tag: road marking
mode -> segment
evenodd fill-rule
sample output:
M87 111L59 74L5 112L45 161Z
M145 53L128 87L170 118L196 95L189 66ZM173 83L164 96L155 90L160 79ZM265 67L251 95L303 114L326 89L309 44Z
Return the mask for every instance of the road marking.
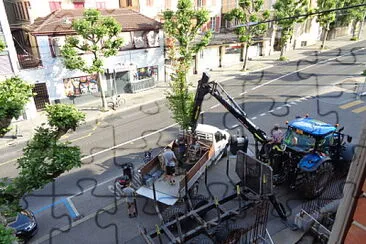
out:
M42 207L32 212L35 214L37 214L46 210L52 207L53 206L55 206L59 204L64 203L64 199L65 201L64 197L63 199L56 201L48 205Z
M143 139L147 137L161 132L177 125L177 123L175 123L170 125L153 132L147 134L143 136L138 137L133 139L119 144L109 148L103 150L90 155L86 156L81 159L82 161L93 157L98 155L109 151L120 147L124 145L131 144L129 143L134 142L138 140Z
M360 100L357 100L349 103L347 103L341 106L338 107L342 109L347 109L360 104L364 102Z
M282 105L281 107L277 107L276 110L278 110L282 109Z
M60 234L64 232L66 232L72 228L73 228L97 216L97 214L100 214L100 210L96 212L92 213L70 224L64 226L59 229L56 230L49 234L47 234L43 236L38 239L34 240L35 241L30 240L30 243L42 243L47 241L50 239L55 237ZM117 200L117 201L101 209L103 211L107 211L114 208L115 207L119 206L120 204L124 202L124 199L120 199L122 200Z
M95 133L90 133L92 132L88 133L87 135L80 137L70 140L70 142L74 142L79 140L84 139L88 137L89 137Z
M266 113L262 113L262 114L259 115L262 116L266 115Z
M18 160L20 158L14 158L16 159L12 159L2 163L0 163L0 168L2 166L10 163Z
M274 109L270 110L267 112L271 113L274 112Z
M366 111L366 106L361 107L353 110L351 111L355 113L360 113Z
M252 117L251 120L253 120L257 119L257 117Z
M217 107L221 104L218 104L211 106L210 109L218 108Z
M70 215L71 218L74 219L80 216L79 215L79 214L70 198L67 198L63 199L63 202Z

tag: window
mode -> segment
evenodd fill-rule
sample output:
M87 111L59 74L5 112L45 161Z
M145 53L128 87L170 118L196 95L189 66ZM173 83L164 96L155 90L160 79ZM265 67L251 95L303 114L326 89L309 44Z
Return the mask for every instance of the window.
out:
M197 0L197 7L202 7L202 1L204 0Z
M18 6L14 3L12 3L13 9L15 16L15 17L18 21L20 18L19 9L18 11Z
M18 7L20 14L20 19L23 19L21 20L25 19L25 16L23 7L22 2L17 2Z
M215 31L216 29L216 17L210 17L210 30Z
M147 2L147 6L152 7L154 5L154 1L152 0L146 0Z
M106 7L106 6L105 2L96 2L96 8L99 9L105 9Z
M75 9L85 8L84 7L84 2L74 2L73 4Z
M55 11L59 9L61 9L61 2L59 1L51 1L50 0L49 5L51 12Z
M132 7L132 0L126 0L126 6L128 7Z

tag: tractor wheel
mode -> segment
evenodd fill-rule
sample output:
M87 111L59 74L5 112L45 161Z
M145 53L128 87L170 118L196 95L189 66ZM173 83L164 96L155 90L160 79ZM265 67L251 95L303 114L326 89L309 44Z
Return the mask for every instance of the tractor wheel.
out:
M333 165L331 161L325 161L320 165L316 171L307 173L305 182L303 185L304 195L306 199L313 199L319 196L325 189L331 178L333 174Z

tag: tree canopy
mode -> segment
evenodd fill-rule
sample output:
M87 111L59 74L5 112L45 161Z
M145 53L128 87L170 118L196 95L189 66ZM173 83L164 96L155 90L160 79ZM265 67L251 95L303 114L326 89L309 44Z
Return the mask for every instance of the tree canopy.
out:
M23 150L23 156L17 160L19 171L18 176L11 180L3 179L0 182L0 213L5 216L16 214L20 209L19 201L25 194L40 189L52 181L63 173L72 169L72 168L81 166L81 153L79 147L75 146L71 146L69 142L60 142L59 139L61 135L65 133L70 129L75 129L85 117L83 113L76 110L73 105L65 105L61 106L59 105L49 105L47 108L47 115L49 119L49 126L43 125L37 128L33 138L29 140L26 146ZM56 122L56 118L63 121Z
M72 27L76 32L78 36L71 36L67 37L64 45L61 50L61 54L64 58L63 60L65 67L72 70L77 69L90 74L98 73L98 85L101 93L102 107L106 109L107 105L104 92L101 83L100 73L103 72L103 66L104 62L103 58L113 56L117 54L123 43L123 39L119 36L121 32L122 28L118 22L112 17L106 17L101 15L100 11L93 9L86 9L83 14L83 18L77 19L72 22ZM87 62L86 59L79 55L80 52L84 53L84 52L92 54L92 62Z
M241 25L235 28L235 32L237 35L240 42L245 44L245 54L243 66L243 70L246 70L247 67L248 49L253 43L253 38L262 36L267 30L267 23L258 23L267 20L270 16L270 12L267 10L263 11L263 0L240 0L239 3L239 7L233 9L224 16L228 21L237 20Z
M0 137L5 135L10 129L9 127L13 118L18 118L21 114L25 106L33 95L32 89L33 85L29 84L18 77L12 77L0 83L0 105L1 103L0 112Z
M209 12L204 9L194 10L191 0L179 0L177 6L177 11L168 10L163 12L164 20L164 28L165 34L169 42L167 55L172 64L173 71L171 77L171 91L169 91L166 97L168 101L169 108L171 109L173 118L181 127L183 129L187 130L191 124L194 95L193 93L189 91L189 84L187 81L187 76L194 57L198 52L208 45L212 35L211 30L200 35L200 30L203 25L209 21Z
M303 22L306 18L295 18L283 19L289 17L301 15L306 13L308 9L308 0L277 0L273 7L275 11L274 14L276 19L282 19L277 22L277 24L281 29L280 48L281 46L281 57L283 58L284 53L286 46L286 44L293 34L295 25L297 23Z
M317 17L317 21L323 29L323 38L321 48L325 48L325 43L330 27L331 23L335 22L336 16L336 12L334 11L330 11L332 12L323 13L318 15ZM342 5L342 1L345 1L343 0L317 0L317 3L318 11L324 11L336 8L338 6Z
M6 47L5 43L1 40L0 41L0 52L2 52Z

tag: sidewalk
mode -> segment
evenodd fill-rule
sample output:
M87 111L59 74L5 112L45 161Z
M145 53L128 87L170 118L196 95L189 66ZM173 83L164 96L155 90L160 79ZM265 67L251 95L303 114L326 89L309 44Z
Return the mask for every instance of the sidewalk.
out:
M123 112L134 107L160 100L165 98L165 93L169 88L169 84L162 82L157 84L157 86L148 90L132 94L124 94L122 95L125 101L123 105L115 111L110 109L108 112L101 112L97 109L101 101L97 101L89 104L80 105L77 107L86 113L86 123L95 123L102 120L106 117ZM30 139L34 133L33 129L48 121L44 112L39 112L33 119L18 121L12 123L13 129L4 138L0 138L0 149L4 148L24 142ZM209 71L211 79L219 81L223 77L238 74L246 74L254 71L266 69L282 63L284 62L278 61L280 53L276 52L271 55L263 57L256 57L249 61L248 62L248 71L245 72L241 71L243 63L239 62L236 64L229 67L218 68ZM313 45L294 50L290 50L285 53L285 55L289 60L287 61L293 61L301 59L320 50L321 41L318 41ZM326 51L354 43L356 43L349 40L351 36L345 36L327 42L326 45L329 48ZM188 78L196 87L197 81L201 78L201 74L192 75ZM366 31L364 31L361 40L366 39Z

